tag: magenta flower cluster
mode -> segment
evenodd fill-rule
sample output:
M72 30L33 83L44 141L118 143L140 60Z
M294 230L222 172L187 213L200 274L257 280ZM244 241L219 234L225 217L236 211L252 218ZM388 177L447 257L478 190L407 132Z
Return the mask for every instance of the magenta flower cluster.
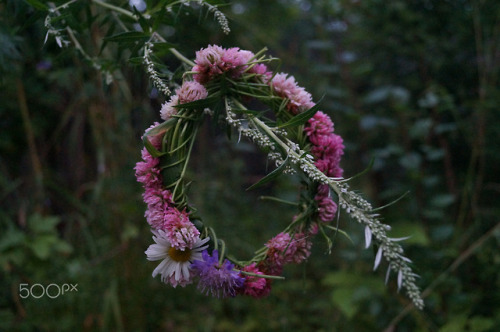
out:
M251 273L254 275L245 275L243 287L238 290L241 294L250 296L256 298L264 297L268 295L271 289L269 280L259 276L265 275L262 271L260 271L255 262L250 264L243 267L242 271L245 272Z
M164 231L172 246L178 250L191 249L194 243L199 239L200 233L189 219L188 214L184 211L179 211L172 202L172 193L168 190L163 188L162 178L160 172L159 163L159 159L154 157L143 147L142 154L143 161L138 162L135 168L137 181L143 184L144 189L143 198L147 206L145 214L146 219L152 229ZM155 148L159 149L161 144L161 138L162 134L148 138Z
M304 233L298 233L291 235L288 233L283 232L268 241L265 245L268 249L267 254L268 264L269 266L266 270L272 274L277 275L281 274L284 265L292 263L299 264L309 257L312 243Z
M297 114L307 110L311 108L316 104L312 101L312 97L304 88L299 86L295 80L295 78L284 73L277 73L272 79L270 83L275 93L279 96L286 99L288 101L286 105L287 109L293 114Z
M334 126L329 116L319 110L308 122L304 130L308 137L312 145L311 152L314 156L316 161L315 163L316 167L329 177L334 177L338 178L342 177L343 171L339 164L342 156L344 147L342 138L334 133Z
M163 104L160 111L160 115L163 120L167 120L176 114L177 114L177 110L176 106L187 103L206 98L208 95L208 93L204 86L199 83L195 81L185 81L180 88L175 90L176 94L171 97L169 101Z
M205 84L222 74L227 74L230 78L237 79L245 72L264 75L270 75L265 64L253 63L251 62L255 55L253 52L245 50L241 50L237 47L226 49L216 45L209 45L208 47L196 52L195 66L191 69L194 73L193 77L198 83Z
M339 178L342 177L343 171L339 164L344 151L343 139L334 133L334 126L329 116L319 110L307 123L304 130L308 138L312 145L311 152L315 158L315 166L327 176ZM328 185L323 184L318 186L318 190L315 199L318 205L318 211L319 219L324 222L328 222L334 219L337 211L337 206L330 196L330 191Z

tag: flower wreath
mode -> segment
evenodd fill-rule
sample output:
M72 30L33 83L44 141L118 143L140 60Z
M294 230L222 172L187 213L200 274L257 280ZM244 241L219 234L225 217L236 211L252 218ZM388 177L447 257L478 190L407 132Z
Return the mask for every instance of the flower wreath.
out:
M285 264L299 264L309 257L314 234L323 234L330 249L332 244L326 230L338 229L330 224L339 214L339 206L352 218L365 226L366 248L374 241L379 248L375 256L375 270L384 256L388 264L386 280L392 271L397 274L398 289L404 286L409 297L417 307L422 308L423 304L408 258L403 256L403 250L396 239L389 238L385 233L390 227L379 222L377 211L362 197L350 190L339 163L344 149L342 137L334 133L334 124L328 115L319 110L309 93L297 84L293 76L269 71L267 64L276 59L265 56L265 49L255 54L246 50L211 45L197 52L192 68L184 74L182 84L162 107L160 113L164 122L155 124L144 133L142 159L135 167L137 180L144 186L143 200L148 205L144 216L152 229L154 243L145 252L148 260L162 262L153 270L153 277L159 274L162 281L174 287L187 285L196 281L200 292L219 297L246 295L258 298L269 295L273 280L280 279ZM188 204L186 196L187 181L186 172L197 130L207 116L213 117L216 122L236 129L240 136L247 137L258 145L276 165L276 169L252 186L257 187L272 180L282 173L299 173L305 175L304 186L301 192L297 214L285 229L270 240L247 261L240 261L228 255L224 241L218 238L213 228L206 226L194 208ZM256 99L266 106L267 112L248 109L245 104Z

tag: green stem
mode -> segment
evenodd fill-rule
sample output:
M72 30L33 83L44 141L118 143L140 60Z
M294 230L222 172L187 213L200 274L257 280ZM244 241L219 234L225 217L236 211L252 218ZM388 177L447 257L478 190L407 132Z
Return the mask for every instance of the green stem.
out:
M135 20L137 20L137 16L135 15L131 12L127 10L108 3L104 2L100 0L90 0L94 3L103 7L107 8L124 15Z
M174 48L169 48L170 52L180 60L190 66L193 67L196 65L195 63L187 58Z
M212 235L211 239L214 243L214 250L218 250L218 239L214 230L212 227L208 227L208 230L211 235Z
M330 238L326 233L324 229L324 227L320 226L319 228L322 236L323 236L327 243L328 250L328 254L331 254L331 251L333 246L333 242Z
M183 168L179 177L179 181L177 181L177 182L172 193L175 198L177 193L177 192L182 182L181 179L184 179L186 172L187 168L191 155L195 140L196 134L197 134L198 126L195 126L193 134L189 139L191 140L186 156L184 158L184 164Z
M278 197L266 196L260 196L259 199L264 200L268 200L277 202L294 206L298 206L299 205L298 203L285 200L277 198Z
M473 243L455 259L449 267L445 270L436 278L434 278L433 282L423 291L421 295L423 299L430 295L434 293L434 289L438 286L445 280L463 263L476 253L479 248L497 232L500 228L500 223L498 223L494 226ZM391 331L395 330L396 325L415 307L414 303L410 303L405 307L403 311L399 314L391 321L389 325L384 331Z
M71 4L79 0L70 0L72 1L68 1L68 2L61 5L52 9L53 10L50 10L54 12L64 8L66 8Z
M66 30L76 49L80 52L85 59L92 63L94 68L100 71L101 67L100 65L99 65L86 53L81 45L75 36L72 29L68 26L67 25Z
M185 161L185 164L183 169L181 173L181 177L184 177L187 169L187 166L189 162L194 144L196 135L198 130L198 126L197 126L194 128L194 132L191 138L191 143L189 147Z
M174 48L169 48L169 50L173 55L186 64L192 67L194 67L196 64L192 61L187 58L182 54ZM166 40L159 34L157 32L153 32L152 37L152 39L162 42L166 42Z
M115 6L107 3L100 0L92 0L93 3L124 15L137 21L137 16L131 12L120 7ZM170 52L180 60L185 63L191 66L196 66L194 65L196 64L187 58L174 48L169 48ZM166 42L166 40L160 35L156 32L153 32L153 37L157 40L162 42Z
M33 171L35 178L37 198L43 200L44 195L43 191L43 170L36 144L36 138L35 133L29 111L24 85L22 80L19 77L16 81L19 107L26 135L28 145L28 149L32 164Z
M260 274L244 271L240 270L240 273L245 275L262 278L280 280L284 280L285 278L286 277L270 275Z
M226 248L225 241L221 239L220 238L221 244L221 249L219 255L219 265L222 265L225 255Z
M337 233L339 233L343 235L353 244L354 244L354 242L348 234L348 233L342 230L337 227L329 225L325 225L322 227L325 227L336 232Z

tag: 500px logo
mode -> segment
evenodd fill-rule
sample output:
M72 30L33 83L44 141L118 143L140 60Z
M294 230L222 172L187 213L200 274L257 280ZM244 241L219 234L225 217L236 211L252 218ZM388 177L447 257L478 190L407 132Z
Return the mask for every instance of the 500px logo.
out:
M78 284L68 284L66 283L61 285L53 283L46 286L36 283L30 286L26 283L21 283L19 286L19 296L24 299L30 297L30 296L36 299L46 296L52 299L56 298L69 292L78 292L77 288Z

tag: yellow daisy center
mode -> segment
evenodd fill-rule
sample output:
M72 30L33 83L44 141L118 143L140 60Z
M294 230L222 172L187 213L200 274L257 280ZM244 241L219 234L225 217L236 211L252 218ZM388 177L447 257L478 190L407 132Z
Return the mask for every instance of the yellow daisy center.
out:
M185 250L180 250L173 247L168 248L168 254L172 260L176 261L177 262L188 262L191 257L191 250L187 248L183 249Z

